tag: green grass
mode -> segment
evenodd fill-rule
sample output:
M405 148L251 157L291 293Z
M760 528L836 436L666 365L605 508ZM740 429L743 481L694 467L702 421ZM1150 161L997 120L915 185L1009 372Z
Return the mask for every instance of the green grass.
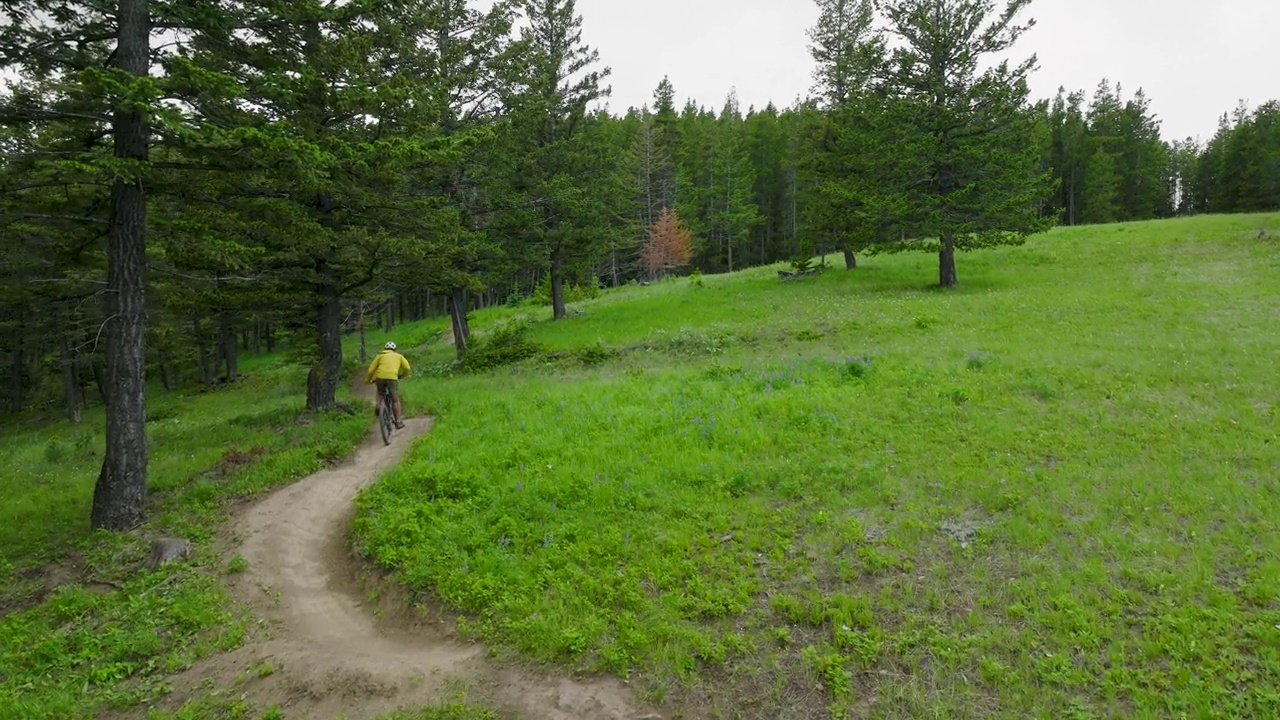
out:
M1280 216L1268 214L1056 230L1022 247L962 256L958 291L930 289L936 260L922 255L873 258L853 274L835 270L803 282L779 283L772 269L618 291L575 306L582 314L528 330L544 355L487 373L422 378L403 385L408 401L438 413L439 423L408 460L360 498L355 530L367 553L415 589L433 592L464 614L464 630L532 657L637 678L649 699L690 703L720 717L775 717L789 707L869 717L1280 717L1280 449L1274 428L1280 349L1280 244L1257 241L1258 229L1280 230ZM443 368L453 349L434 345L411 358L426 368ZM504 309L474 318L478 334L523 311Z
M220 566L210 544L229 504L312 472L347 454L368 431L368 415L303 418L305 369L268 358L246 363L247 379L230 389L199 395L152 393L149 414L151 521L131 534L90 533L88 520L93 488L101 461L103 440L101 414L87 416L82 425L52 424L31 428L7 427L0 451L0 662L0 704L7 718L89 718L107 708L132 706L164 693L163 678L210 653L239 644L246 629L219 577L243 568L243 560ZM143 568L149 539L163 533L186 537L197 543L197 558L150 573Z

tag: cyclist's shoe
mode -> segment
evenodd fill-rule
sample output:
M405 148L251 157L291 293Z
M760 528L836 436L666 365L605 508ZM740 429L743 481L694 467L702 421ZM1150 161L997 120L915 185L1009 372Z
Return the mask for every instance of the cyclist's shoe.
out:
M395 426L398 429L403 429L405 428L405 424L403 423L396 423Z

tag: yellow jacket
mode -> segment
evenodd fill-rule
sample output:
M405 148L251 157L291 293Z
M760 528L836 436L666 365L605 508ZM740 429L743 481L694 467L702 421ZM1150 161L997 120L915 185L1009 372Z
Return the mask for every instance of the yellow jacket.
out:
M382 350L373 360L366 373L366 383L372 383L375 379L384 380L395 380L410 374L410 365L403 356L392 350Z

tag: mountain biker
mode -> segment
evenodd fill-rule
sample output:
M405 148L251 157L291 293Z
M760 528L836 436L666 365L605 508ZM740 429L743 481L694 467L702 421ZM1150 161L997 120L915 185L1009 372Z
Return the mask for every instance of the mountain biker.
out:
M396 352L397 345L393 342L387 342L381 352L375 356L366 374L366 384L376 382L377 392L381 395L385 388L389 389L393 401L395 425L397 429L404 429L402 406L398 382L401 377L408 377L411 371L409 363L404 356Z

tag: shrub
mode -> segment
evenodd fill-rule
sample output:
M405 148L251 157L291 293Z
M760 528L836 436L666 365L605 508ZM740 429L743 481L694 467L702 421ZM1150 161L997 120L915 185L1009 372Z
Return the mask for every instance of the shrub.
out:
M803 273L808 272L814 269L814 262L812 257L806 256L797 257L790 262L790 265L794 272L799 273Z
M857 356L859 357L846 357L843 368L844 375L849 378L858 379L866 378L870 371L872 361L870 357Z
M682 328L674 334L668 335L665 330L658 330L646 344L651 349L665 350L670 353L689 356L706 355L716 355L737 344L750 341L750 338L722 330L698 331L687 328Z
M794 272L799 273L804 273L814 269L815 264L814 260L815 248L811 241L806 240L801 242L795 255L789 263Z
M528 326L527 321L511 321L494 329L490 334L474 341L462 364L464 369L474 372L479 372L512 364L535 357L542 353L542 348L537 344L526 337Z
M618 351L605 345L602 341L598 340L593 343L577 350L574 354L583 365L590 366L598 365L607 361L619 355Z
M922 315L913 317L913 325L918 329L924 330L932 328L938 324L937 318L927 315Z
M566 303L580 302L584 300L597 298L602 294L597 282L592 282L586 285L571 284L566 286L564 291ZM530 299L533 304L544 306L551 306L551 285L550 276L546 275L541 280Z

